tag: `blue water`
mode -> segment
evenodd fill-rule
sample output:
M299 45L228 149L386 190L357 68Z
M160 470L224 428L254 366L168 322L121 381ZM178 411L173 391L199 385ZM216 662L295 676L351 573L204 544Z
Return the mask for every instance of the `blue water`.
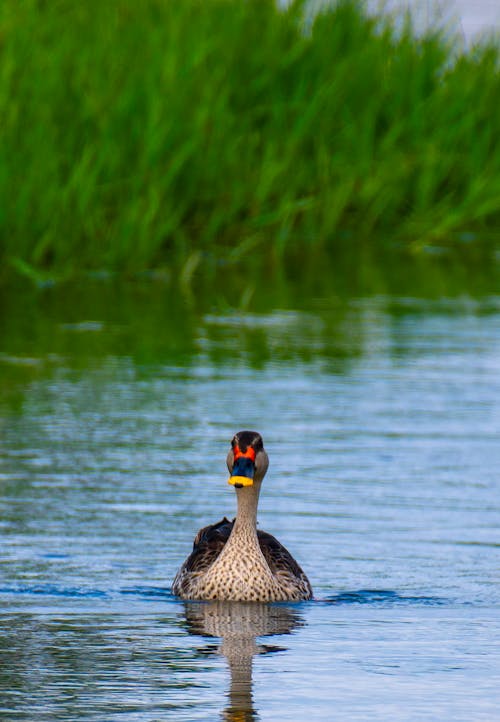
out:
M147 329L99 317L44 320L44 343L34 343L30 334L5 337L0 353L0 372L6 380L0 411L0 719L5 720L395 720L496 720L500 706L500 497L499 493L500 305L496 299L434 303L405 299L352 299L339 309L320 302L306 310L243 315L214 313L199 316L186 339L166 325L150 323ZM199 527L235 512L234 492L226 483L225 456L231 435L240 428L254 428L262 432L271 463L262 492L259 523L287 546L307 572L315 591L315 601L298 604L258 605L183 603L172 596L168 588Z

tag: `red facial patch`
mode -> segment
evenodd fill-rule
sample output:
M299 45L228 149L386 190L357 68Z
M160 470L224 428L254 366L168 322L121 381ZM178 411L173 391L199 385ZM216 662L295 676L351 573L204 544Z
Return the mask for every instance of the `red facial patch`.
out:
M233 449L234 457L234 461L241 457L248 458L253 462L255 461L256 454L254 449L252 447L248 446L245 452L242 452L236 444Z

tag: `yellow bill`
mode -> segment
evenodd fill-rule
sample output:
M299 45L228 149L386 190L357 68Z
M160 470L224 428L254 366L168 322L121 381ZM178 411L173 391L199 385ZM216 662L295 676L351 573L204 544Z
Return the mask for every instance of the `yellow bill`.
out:
M236 475L237 476L232 476L228 479L228 483L232 485L239 486L253 486L253 479L249 477Z

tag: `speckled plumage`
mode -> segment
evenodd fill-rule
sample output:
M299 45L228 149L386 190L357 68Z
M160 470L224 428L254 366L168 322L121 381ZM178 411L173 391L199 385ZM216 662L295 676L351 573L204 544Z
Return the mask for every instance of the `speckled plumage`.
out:
M311 585L301 568L284 546L273 536L256 528L256 514L261 481L267 469L267 459L260 435L255 432L240 432L233 439L233 449L237 441L245 450L251 443L258 449L255 465L255 477L253 485L237 489L238 507L237 516L232 522L225 518L219 522L201 529L195 539L192 552L178 572L173 583L173 593L185 599L271 602L276 601L297 601L312 598ZM235 464L231 451L228 456L228 467L231 473Z

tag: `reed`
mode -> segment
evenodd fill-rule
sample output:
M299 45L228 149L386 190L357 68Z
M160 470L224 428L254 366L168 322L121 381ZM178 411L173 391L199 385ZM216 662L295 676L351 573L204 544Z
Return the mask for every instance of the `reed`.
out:
M433 251L484 261L497 246L500 217L500 75L498 44L486 41L467 52L457 52L454 40L437 31L417 37L408 19L403 26L388 17L369 17L360 2L345 0L329 6L311 19L302 1L280 9L273 0L143 0L87 0L82 4L69 0L4 0L0 8L0 253L4 275L15 270L36 279L46 273L59 276L93 268L132 273L145 268L167 268L188 283L197 275L212 275L220 265L300 263L302 258L359 259L368 264L386 263L387 254L404 252L409 258Z

